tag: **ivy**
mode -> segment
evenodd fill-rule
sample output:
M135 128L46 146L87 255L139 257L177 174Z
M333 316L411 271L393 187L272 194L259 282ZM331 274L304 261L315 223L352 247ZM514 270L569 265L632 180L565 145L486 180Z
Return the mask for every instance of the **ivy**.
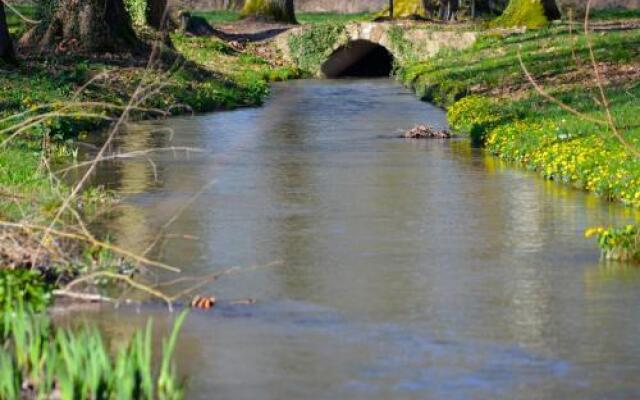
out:
M318 69L324 60L328 58L335 48L336 44L346 40L345 25L336 23L325 23L312 26L301 33L290 35L288 44L291 54L296 64L302 69L306 71L312 72Z

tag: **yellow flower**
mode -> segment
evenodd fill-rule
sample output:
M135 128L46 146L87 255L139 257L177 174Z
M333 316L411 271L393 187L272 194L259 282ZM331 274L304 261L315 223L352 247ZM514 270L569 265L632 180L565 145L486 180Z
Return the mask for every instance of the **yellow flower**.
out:
M587 229L584 234L585 238L589 238L594 236L599 235L605 231L606 230L602 227L594 227Z

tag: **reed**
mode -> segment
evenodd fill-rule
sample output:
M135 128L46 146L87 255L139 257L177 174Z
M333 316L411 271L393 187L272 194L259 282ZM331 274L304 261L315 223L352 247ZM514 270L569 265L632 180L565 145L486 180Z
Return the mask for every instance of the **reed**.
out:
M0 351L0 399L14 399L18 398L35 399L59 398L64 400L81 399L183 399L183 386L178 376L172 359L179 332L187 314L183 312L177 317L170 337L165 341L159 368L154 368L152 361L152 321L148 322L146 328L135 333L128 343L114 353L110 352L100 332L94 327L85 326L77 330L64 329L53 326L47 317L33 312L19 305L12 310L4 312L1 319L0 334L4 343Z

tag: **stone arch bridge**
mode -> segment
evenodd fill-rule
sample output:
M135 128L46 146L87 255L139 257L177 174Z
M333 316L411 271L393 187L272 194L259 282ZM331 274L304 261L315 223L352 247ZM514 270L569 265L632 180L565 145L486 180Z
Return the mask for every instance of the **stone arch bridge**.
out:
M281 35L276 40L277 46L284 54L287 59L317 76L332 78L346 76L388 76L391 71L394 61L401 63L411 60L427 59L446 49L463 49L471 46L477 39L477 32L460 28L406 21L408 22L366 22L352 23L339 27L326 25L303 26L292 29Z

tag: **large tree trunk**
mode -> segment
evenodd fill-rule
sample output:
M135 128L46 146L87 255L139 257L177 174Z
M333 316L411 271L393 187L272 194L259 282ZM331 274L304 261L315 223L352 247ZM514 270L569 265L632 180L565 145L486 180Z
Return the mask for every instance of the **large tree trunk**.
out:
M294 4L293 0L246 0L242 13L245 16L259 16L268 18L278 22L297 23L295 17Z
M12 39L9 34L8 29L4 7L4 4L2 0L0 0L0 59L6 63L12 63L15 61L13 47Z
M155 29L160 30L165 29L168 15L166 15L167 5L167 0L148 0L147 4L146 17L148 25Z
M131 19L124 5L122 0L58 0L56 7L49 18L30 30L20 41L21 45L38 49L44 52L73 53L97 53L108 52L112 53L135 52L143 48L132 27Z

